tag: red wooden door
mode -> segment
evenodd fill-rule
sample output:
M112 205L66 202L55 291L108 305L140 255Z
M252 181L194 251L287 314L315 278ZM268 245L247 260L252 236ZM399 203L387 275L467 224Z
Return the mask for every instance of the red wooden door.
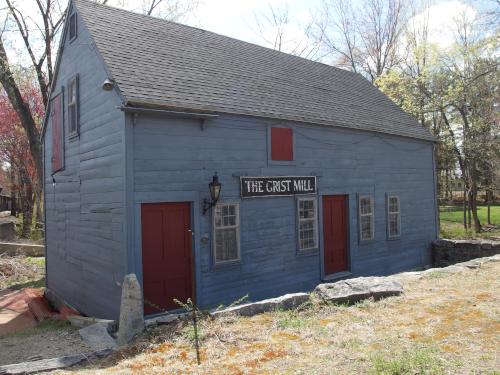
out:
M63 168L64 152L64 141L62 123L62 96L63 95L59 94L51 100L51 104L50 109L51 109L50 116L52 128L52 156L51 160L52 164L52 172L55 173Z
M159 313L165 310L180 308L173 300L174 299L184 302L189 298L193 299L192 251L191 243L190 218L190 203L146 203L141 205L142 247L144 310L145 314Z
M347 195L336 195L334 196L323 196L322 206L323 210L323 238L324 260L324 271L325 275L333 274L338 272L347 271Z

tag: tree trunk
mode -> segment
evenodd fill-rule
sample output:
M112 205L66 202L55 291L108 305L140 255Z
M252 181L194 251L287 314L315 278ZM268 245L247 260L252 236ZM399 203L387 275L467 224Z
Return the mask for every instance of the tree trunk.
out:
M477 189L474 181L471 185L470 204L470 206L472 214L472 217L474 225L474 229L475 233L480 233L481 231L481 226L477 211Z
M43 165L42 156L42 147L40 139L40 132L31 113L30 108L24 99L11 72L6 52L3 43L0 37L0 81L7 95L12 106L19 117L22 126L25 131L29 144L30 152L34 162L37 178L38 186L42 186Z
M467 199L466 195L465 180L464 182L463 201L463 225L465 230L467 230Z
M471 203L472 201L470 191L469 189L467 196L467 229L471 229Z
M16 193L15 174L13 166L11 164L10 172L11 192L11 216L17 216L17 198Z
M25 196L23 204L23 215L22 232L21 236L24 238L30 238L31 234L32 227L33 221L34 197L31 185L27 183L26 188Z
M43 206L42 208L43 200L42 201L41 197L37 197L36 206L36 227L39 228L43 227L44 218L43 213Z
M492 192L491 190L487 190L486 192L487 204L487 224L490 225L491 225L491 208Z
M23 215L21 238L29 238L31 235L32 226L33 222L33 211L35 199L35 195L33 189L33 185L29 177L27 170L21 166L18 171L19 173L19 189L21 201L21 207Z

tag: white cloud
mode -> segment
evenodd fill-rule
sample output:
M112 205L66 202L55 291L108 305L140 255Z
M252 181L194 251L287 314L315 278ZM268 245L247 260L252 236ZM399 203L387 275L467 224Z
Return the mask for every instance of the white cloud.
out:
M476 9L469 5L457 0L447 1L429 7L422 12L410 19L410 23L417 30L421 28L427 23L428 29L428 41L437 45L442 48L448 48L456 41L457 25L457 21L464 16L469 20L475 19L477 15Z

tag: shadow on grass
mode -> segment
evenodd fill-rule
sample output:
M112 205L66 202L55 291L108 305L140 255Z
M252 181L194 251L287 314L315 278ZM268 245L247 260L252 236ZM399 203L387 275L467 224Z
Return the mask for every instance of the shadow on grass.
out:
M0 340L18 337L27 337L51 331L62 330L66 329L71 328L71 324L67 321L62 321L54 319L50 319L39 322L36 326L19 331L18 332L10 333L0 336Z
M45 287L45 278L43 277L41 278L36 280L32 280L7 286L8 289L16 290L20 290L26 288L41 288Z

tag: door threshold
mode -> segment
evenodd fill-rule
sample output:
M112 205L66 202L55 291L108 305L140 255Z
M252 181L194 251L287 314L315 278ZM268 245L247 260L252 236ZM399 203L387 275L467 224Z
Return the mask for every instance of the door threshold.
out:
M333 281L342 279L350 277L353 274L349 271L341 271L343 272L332 273L334 274L325 275L322 280L325 281Z

